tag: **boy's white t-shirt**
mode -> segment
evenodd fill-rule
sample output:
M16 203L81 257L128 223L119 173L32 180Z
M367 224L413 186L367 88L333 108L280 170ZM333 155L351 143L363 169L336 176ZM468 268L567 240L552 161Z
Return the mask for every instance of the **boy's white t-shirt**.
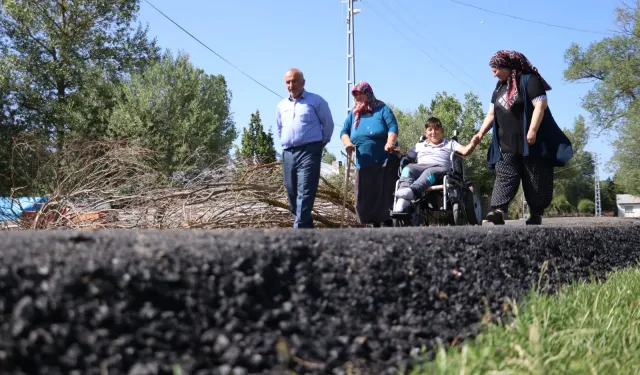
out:
M455 152L456 148L461 145L456 141L443 138L440 144L436 145L428 143L428 139L423 142L415 144L415 150L417 154L417 164L435 164L448 169L451 168L451 153Z

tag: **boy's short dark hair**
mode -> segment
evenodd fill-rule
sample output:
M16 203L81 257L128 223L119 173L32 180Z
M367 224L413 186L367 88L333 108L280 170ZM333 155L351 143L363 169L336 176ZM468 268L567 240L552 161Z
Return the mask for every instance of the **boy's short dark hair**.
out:
M440 119L436 117L431 117L426 121L425 126L425 130L431 127L440 128L438 129L443 129L442 123Z

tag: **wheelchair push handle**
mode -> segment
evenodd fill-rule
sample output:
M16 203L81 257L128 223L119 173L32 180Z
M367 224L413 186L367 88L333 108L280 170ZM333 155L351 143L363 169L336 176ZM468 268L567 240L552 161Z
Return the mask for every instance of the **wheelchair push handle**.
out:
M396 147L394 150L387 152L391 155L393 155L401 159L406 156L399 148L400 147Z

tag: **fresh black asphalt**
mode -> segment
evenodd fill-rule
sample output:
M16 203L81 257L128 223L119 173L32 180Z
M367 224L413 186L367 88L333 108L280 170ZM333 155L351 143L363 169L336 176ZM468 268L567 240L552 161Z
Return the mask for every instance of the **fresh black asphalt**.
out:
M0 232L0 372L14 374L139 374L285 374L287 368L299 374L344 374L351 365L363 374L381 374L411 363L407 360L424 344L429 350L437 343L459 342L477 333L483 316L504 317L505 298L518 299L534 285L547 285L552 292L559 284L603 276L614 268L634 266L640 257L640 227L635 225L548 227L396 228L327 230L129 231L28 231Z

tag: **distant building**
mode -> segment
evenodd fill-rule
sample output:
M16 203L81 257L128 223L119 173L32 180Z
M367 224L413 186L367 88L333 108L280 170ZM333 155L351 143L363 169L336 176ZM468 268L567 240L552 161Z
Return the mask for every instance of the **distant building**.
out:
M635 196L628 194L617 194L616 197L616 202L618 210L618 216L623 217L640 218L640 197Z

